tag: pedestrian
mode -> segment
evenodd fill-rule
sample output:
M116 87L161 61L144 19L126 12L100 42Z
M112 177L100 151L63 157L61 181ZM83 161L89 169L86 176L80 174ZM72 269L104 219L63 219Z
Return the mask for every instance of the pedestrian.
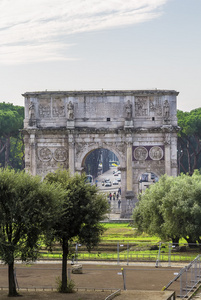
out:
M117 201L119 197L119 193L117 193L116 197L117 195Z
M71 265L74 265L74 261L75 257L73 254L72 257Z
M112 199L112 194L110 192L109 196L111 202Z
M118 203L118 209L120 209L121 204L121 200L119 198Z

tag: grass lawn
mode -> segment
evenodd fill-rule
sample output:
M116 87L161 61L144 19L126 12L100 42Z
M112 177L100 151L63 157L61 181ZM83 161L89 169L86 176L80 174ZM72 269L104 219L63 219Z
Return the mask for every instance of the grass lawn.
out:
M129 223L104 223L105 231L101 239L99 246L89 253L88 252L85 246L78 247L77 256L78 260L108 260L151 261L156 261L160 251L160 261L169 261L170 257L172 261L192 261L200 252L199 246L197 249L188 249L188 246L186 252L174 252L170 241L163 242L159 237L155 236L150 236L144 233L140 235L138 234L136 229ZM51 253L45 251L40 255L44 258L49 259L62 259L62 253L57 244L56 250ZM159 252L159 245L161 241L161 246ZM181 243L186 243L183 239Z

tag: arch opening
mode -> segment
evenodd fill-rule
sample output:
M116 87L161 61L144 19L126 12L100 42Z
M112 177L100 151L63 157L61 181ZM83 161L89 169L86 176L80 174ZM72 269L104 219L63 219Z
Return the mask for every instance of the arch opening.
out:
M99 192L105 194L107 200L110 206L110 211L109 218L112 218L113 214L121 214L121 198L122 192L121 169L120 162L115 153L110 150L103 148L99 148L91 151L86 155L82 162L83 170L87 175L88 181L91 184L95 184L99 188ZM123 185L123 191L125 188Z
M138 187L139 193L141 193L147 189L151 185L157 182L158 182L159 178L158 175L157 175L153 172L143 172L145 173L141 174L138 182Z

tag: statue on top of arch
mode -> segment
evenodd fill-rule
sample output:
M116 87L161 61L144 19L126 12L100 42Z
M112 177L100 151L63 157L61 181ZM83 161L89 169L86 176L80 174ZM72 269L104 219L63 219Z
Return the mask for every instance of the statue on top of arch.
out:
M167 121L169 119L170 115L170 108L168 100L165 100L163 109L164 113L164 117Z
M129 120L131 120L132 116L132 105L130 100L128 100L125 106L126 115L126 119Z
M70 101L67 106L68 110L68 119L70 120L74 120L74 106L72 102Z

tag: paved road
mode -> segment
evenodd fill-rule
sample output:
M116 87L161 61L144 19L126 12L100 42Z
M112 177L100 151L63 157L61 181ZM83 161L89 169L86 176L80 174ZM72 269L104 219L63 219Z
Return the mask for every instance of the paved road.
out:
M113 192L117 190L118 190L118 189L121 185L121 183L118 184L120 185L113 185L110 187L108 187L102 186L102 181L106 179L106 178L111 179L109 180L113 183L114 180L116 180L122 176L118 175L120 176L114 176L113 171L117 171L117 169L118 168L114 167L112 168L111 168L106 172L98 176L95 180L98 180L97 185L101 191L105 191L108 192L112 191Z
M107 197L111 191L112 196L114 192L115 193L117 194L119 189L121 186L121 182L117 185L113 185L113 183L111 187L108 187L102 186L102 181L108 178L112 182L118 178L122 178L121 177L120 175L116 176L114 176L113 171L117 171L117 169L116 167L112 167L106 172L98 176L95 180L100 191L104 193L106 193ZM112 197L112 199L110 202L108 197L108 201L109 201L111 208L111 212L108 217L110 218L108 219L119 219L120 217L120 211L121 203L118 203L118 199L119 200L121 201L121 196L120 194L117 200L117 198L116 196L114 201Z

